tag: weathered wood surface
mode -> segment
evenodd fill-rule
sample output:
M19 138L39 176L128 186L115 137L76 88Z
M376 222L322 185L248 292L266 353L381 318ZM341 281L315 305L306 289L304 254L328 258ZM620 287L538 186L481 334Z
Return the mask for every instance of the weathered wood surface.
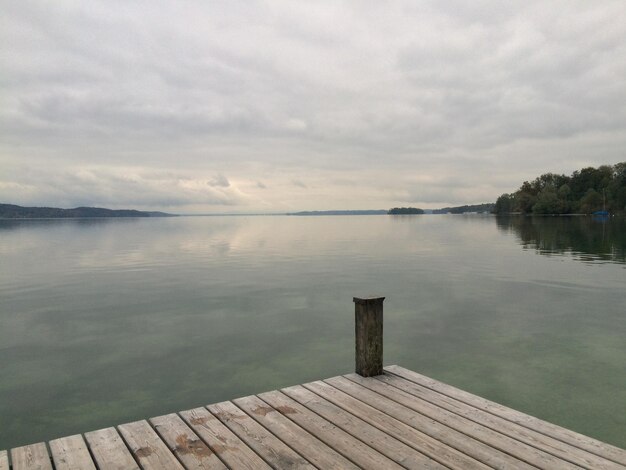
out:
M354 469L358 468L338 453L301 428L257 397L246 397L233 401L239 406L288 445L310 462L319 468L332 469Z
M63 469L137 470L142 469L290 469L337 468L393 469L400 468L479 470L488 468L505 469L626 469L626 451L505 407L400 367L391 366L384 369L384 374L372 377L350 374L215 404L104 429L50 441L48 448L44 442L0 452L0 470Z
M333 449L362 468L372 468L399 469L403 467L343 430L282 393L275 391L259 394L260 398L282 414Z
M351 387L345 382L335 381L333 385L342 390L347 391L356 398L412 427L473 458L491 467L498 469L512 468L529 470L535 468L505 453L493 448L458 431L402 405L391 399L385 400L386 396L374 392L365 387ZM366 386L372 381L365 379L362 384ZM394 390L390 390L388 396L393 397ZM360 378L354 374L356 379L360 383Z
M133 470L139 470L138 466L126 445L116 429L112 427L86 433L85 439L97 465L100 470L122 470L126 469Z
M234 404L230 402L225 402L207 406L208 409L234 433L252 449L274 468L288 468L313 470L316 469L303 458L265 428L259 424L252 418Z
M53 468L45 443L38 443L11 449L11 459L13 470L52 470Z
M0 451L0 470L9 470L9 466L8 453L7 451Z
M270 469L263 459L251 449L242 441L220 421L205 408L198 408L186 411L180 413L182 417L187 423L210 447L229 467L253 470L256 469Z
M82 435L75 435L49 441L49 445L55 468L58 470L95 470L95 466L90 455Z
M367 377L379 375L383 373L383 302L386 297L376 297L360 298L354 297L353 300L355 304L355 372L362 376Z
M349 412L355 413L373 426L401 441L449 468L458 470L487 469L487 466L416 429L411 427L389 415L382 412L349 394L355 390L351 385L359 386L341 378L329 379L326 383L317 382L305 386L328 398ZM389 401L389 405L400 410L401 406ZM341 391L340 385L349 385ZM381 396L380 402L385 401Z
M421 453L410 448L401 442L371 426L361 419L343 410L325 399L327 395L320 394L320 396L301 386L286 388L283 392L306 407L363 441L384 455L406 468L417 469L421 468L434 469L445 468ZM313 387L317 392L321 391ZM308 384L315 386L319 384Z
M143 469L158 470L174 470L184 468L170 451L166 444L162 441L146 421L137 421L118 426L119 431L135 458Z
M157 433L163 440L169 448L187 469L225 469L227 468L214 453L191 429L178 415L173 413L168 415L152 418L149 421Z
M561 460L530 446L473 422L463 417L439 408L410 395L396 392L393 387L386 387L384 393L393 393L393 399L397 400L402 404L415 411L471 437L533 466L544 469L567 469L576 467L569 463ZM375 379L367 385L374 387L377 380Z
M621 467L620 465L553 438L468 405L427 388L394 375L385 375L377 379L384 382L432 404L457 414L484 426L549 453L564 460L585 468L613 469Z
M534 417L496 403L446 384L427 377L415 372L395 365L384 368L387 373L396 375L472 406L525 427L569 444L572 446L620 464L626 467L626 450L608 444Z

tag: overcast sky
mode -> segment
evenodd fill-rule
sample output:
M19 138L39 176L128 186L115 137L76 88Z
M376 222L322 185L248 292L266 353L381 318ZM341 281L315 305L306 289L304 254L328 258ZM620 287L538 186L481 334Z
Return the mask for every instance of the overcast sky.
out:
M626 161L626 9L624 1L492 1L292 1L61 1L0 0L0 202L67 207L82 205L166 210L172 212L274 212L314 209L361 209L411 205L426 208L494 201L501 193L516 190L523 181L549 171L568 174L578 168Z

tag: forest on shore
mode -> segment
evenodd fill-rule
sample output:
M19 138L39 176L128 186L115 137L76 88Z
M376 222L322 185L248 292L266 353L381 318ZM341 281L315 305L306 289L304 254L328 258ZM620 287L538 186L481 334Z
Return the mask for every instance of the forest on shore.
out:
M69 209L65 209L50 207L26 207L10 204L0 204L0 218L14 219L17 218L97 218L120 217L169 217L174 215L161 212L151 211L150 212L124 209L120 210L92 207L80 207Z
M409 207L397 207L390 209L387 213L387 214L392 215L420 215L425 213L425 211L419 208Z
M562 174L547 173L540 176L531 182L525 181L516 192L502 194L496 201L494 212L498 214L518 213L525 214L591 214L597 211L605 210L613 214L626 214L626 161L613 165L603 165L596 168L589 167L574 171L570 177Z

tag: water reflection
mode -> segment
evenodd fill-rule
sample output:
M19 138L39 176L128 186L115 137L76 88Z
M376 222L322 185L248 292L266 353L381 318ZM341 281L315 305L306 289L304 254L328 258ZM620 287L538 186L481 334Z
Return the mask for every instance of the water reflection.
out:
M539 254L548 255L572 255L577 259L588 263L609 262L624 264L626 260L626 219L613 217L531 217L518 216L514 217L497 217L496 222L499 229L508 233L514 233L523 247L527 249L535 249Z
M625 373L626 324L623 320L624 252L623 221L499 219L496 224L493 217L428 215L412 217L361 216L339 217L196 217L88 220L0 221L0 449L100 428L348 372L354 359L352 295L386 295L385 363L397 363L520 410L621 446L626 445ZM538 253L576 252L579 258L612 252L615 259L600 266L534 255Z
M67 226L79 228L83 227L87 228L114 224L118 225L122 223L129 224L135 224L143 218L126 217L128 218L76 218L38 219L0 219L0 232L20 229L24 230L38 228L49 228Z

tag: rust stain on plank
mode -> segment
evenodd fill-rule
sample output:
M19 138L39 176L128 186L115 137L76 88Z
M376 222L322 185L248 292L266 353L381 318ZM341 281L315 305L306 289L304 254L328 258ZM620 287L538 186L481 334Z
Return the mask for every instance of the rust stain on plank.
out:
M253 413L258 415L265 416L270 413L276 410L268 406L258 406L252 410Z
M196 425L203 426L212 418L208 416L204 416L202 417L194 417L189 420L192 425Z
M148 447L141 447L135 451L135 455L140 458L144 458L150 456L153 452L152 448Z
M275 409L284 414L295 414L299 412L295 409L289 406L285 405L281 405L276 407L277 408Z
M212 455L213 453L203 442L197 439L190 439L186 433L177 436L176 441L177 445L176 446L175 451L184 454L191 454L195 456L200 459L208 457Z

